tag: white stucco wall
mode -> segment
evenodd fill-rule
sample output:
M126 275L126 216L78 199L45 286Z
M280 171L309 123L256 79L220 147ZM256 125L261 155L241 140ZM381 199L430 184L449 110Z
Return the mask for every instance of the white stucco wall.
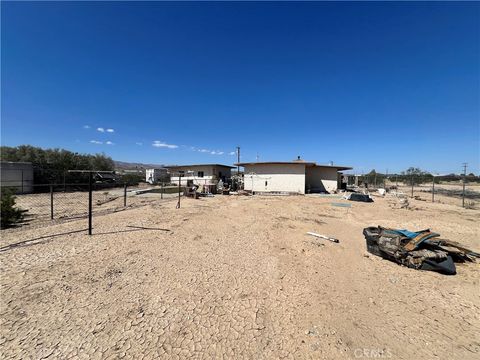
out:
M244 168L244 189L249 191L258 192L287 192L303 194L305 193L305 164L262 164L246 165Z
M314 167L306 167L306 190L310 189L311 192L320 192L324 191L330 193L336 191L338 188L338 172L336 168L332 168L316 166Z

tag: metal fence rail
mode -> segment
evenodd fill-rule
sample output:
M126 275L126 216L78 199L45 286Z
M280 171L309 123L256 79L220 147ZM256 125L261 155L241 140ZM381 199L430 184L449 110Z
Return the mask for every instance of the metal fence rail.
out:
M92 214L120 210L124 208L128 205L127 196L128 188L128 184L106 184L92 183L91 190L88 183L76 183L70 184L63 183L59 184L39 184L31 186L33 192L26 194L16 194L15 197L16 206L25 211L25 221L29 223L40 223L53 220L65 220L89 216L89 199L90 193L92 198ZM10 184L4 181L1 186L15 193L17 188L16 184Z

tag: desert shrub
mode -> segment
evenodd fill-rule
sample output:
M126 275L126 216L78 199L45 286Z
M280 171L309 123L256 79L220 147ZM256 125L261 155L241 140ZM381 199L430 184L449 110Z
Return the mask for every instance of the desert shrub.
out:
M143 182L145 179L144 175L136 174L126 174L121 177L121 183L126 183L129 185L138 185L138 183Z
M471 201L466 201L464 207L467 209L475 209L475 202Z
M3 187L1 189L1 212L0 216L1 220L1 228L3 229L13 225L18 222L22 221L24 211L23 211L15 206L15 198L13 190L14 189Z

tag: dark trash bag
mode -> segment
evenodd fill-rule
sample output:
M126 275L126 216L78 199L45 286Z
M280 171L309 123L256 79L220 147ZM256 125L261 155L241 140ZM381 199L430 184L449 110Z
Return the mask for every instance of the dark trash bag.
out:
M455 275L456 273L456 269L455 265L451 256L448 256L447 259L440 262L433 261L428 259L423 262L420 268L422 270L433 271L441 273L445 275Z
M348 200L352 201L365 202L373 202L373 198L372 200L369 195L362 194L358 193L351 193L348 198Z

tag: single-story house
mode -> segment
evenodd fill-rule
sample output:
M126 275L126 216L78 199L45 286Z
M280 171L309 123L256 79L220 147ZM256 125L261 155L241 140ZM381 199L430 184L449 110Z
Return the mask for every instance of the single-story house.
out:
M194 164L190 165L167 166L170 173L170 182L178 185L180 180L182 186L196 185L203 186L207 186L211 188L216 187L219 181L228 182L231 177L231 169L235 167L219 164ZM181 178L179 180L179 174L181 174Z
M353 169L351 167L334 165L323 165L299 159L294 161L282 162L247 162L235 164L244 167L244 189L256 193L290 193L294 194L317 193L331 193L337 191L341 186L341 171Z

